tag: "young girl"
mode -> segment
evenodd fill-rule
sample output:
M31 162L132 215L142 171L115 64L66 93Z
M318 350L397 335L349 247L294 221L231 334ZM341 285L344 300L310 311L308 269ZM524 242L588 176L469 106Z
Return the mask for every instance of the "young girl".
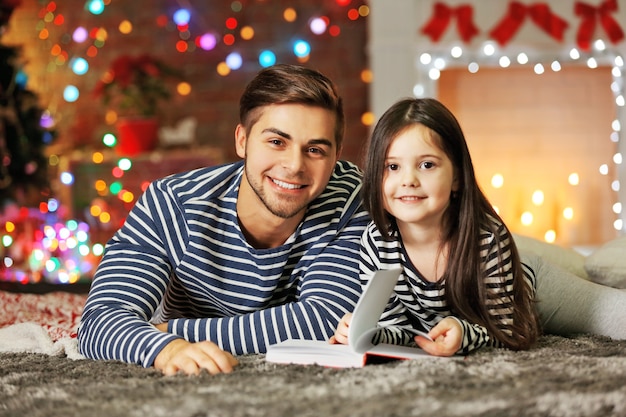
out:
M385 112L373 131L366 159L363 189L364 203L372 219L361 240L360 279L364 286L375 270L401 267L403 272L379 324L381 328L374 341L404 345L415 343L430 354L441 356L465 354L484 346L505 347L516 350L529 349L543 329L559 334L580 333L596 333L626 339L626 292L591 283L546 263L537 256L523 255L523 264L511 234L477 184L470 155L462 130L453 114L436 99L403 99ZM347 314L341 321L331 343L346 343L351 314ZM411 334L411 329L426 331L432 340Z

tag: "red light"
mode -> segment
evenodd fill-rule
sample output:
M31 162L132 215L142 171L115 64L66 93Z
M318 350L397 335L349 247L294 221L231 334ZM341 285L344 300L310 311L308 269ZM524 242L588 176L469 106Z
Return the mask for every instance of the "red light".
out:
M234 29L237 27L238 23L236 19L231 17L226 20L225 24L228 29Z

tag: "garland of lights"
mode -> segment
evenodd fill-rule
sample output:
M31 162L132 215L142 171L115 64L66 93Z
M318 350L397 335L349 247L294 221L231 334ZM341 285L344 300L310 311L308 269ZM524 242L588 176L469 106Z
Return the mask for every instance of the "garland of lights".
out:
M447 67L466 67L469 72L473 73L478 72L481 66L506 68L512 65L530 65L536 74L543 74L548 69L557 72L561 70L561 64L566 62L575 63L584 62L588 68L597 68L600 64L610 66L613 79L610 87L614 97L618 118L612 122L612 133L609 139L619 147L620 142L621 128L619 118L620 109L624 109L626 102L624 80L624 57L612 50L608 49L602 40L596 40L593 45L592 51L586 52L573 48L568 51L564 50L560 56L533 53L533 63L526 52L521 51L513 52L511 48L507 51L500 50L495 42L486 42L480 49L464 48L457 46L452 47L447 52L440 49L422 53L419 57L419 62L430 83L439 79L441 71ZM617 217L613 224L615 230L622 231L626 230L626 225L620 216L623 210L623 205L620 201L613 205L612 210ZM425 84L421 83L416 85L413 92L415 96L432 95ZM612 162L616 165L621 165L623 161L623 155L618 151L613 155ZM615 179L611 184L612 191L619 193L621 186L619 179ZM604 164L598 168L601 175L609 175L609 164Z

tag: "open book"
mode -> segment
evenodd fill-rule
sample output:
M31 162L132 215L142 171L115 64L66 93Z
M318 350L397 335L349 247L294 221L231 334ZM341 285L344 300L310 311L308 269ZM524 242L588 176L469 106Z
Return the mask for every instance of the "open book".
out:
M401 359L435 358L419 348L387 344L372 344L372 338L378 328L377 323L387 304L401 271L400 269L377 271L365 288L355 308L348 332L349 345L331 344L327 341L291 339L269 346L266 355L266 361L275 363L316 364L324 366L341 368L352 367L363 367L372 356ZM420 334L428 338L427 334L413 329L406 329L416 334Z

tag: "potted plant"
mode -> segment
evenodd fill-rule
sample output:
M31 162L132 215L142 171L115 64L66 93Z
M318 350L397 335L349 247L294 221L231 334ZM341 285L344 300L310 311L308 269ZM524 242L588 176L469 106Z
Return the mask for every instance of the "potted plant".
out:
M152 56L147 54L135 56L124 54L113 60L110 67L97 84L94 91L95 97L100 97L104 105L117 111L118 119L116 126L118 131L118 143L116 149L119 153L126 155L132 155L156 148L157 141L158 123L157 113L160 102L167 99L171 96L169 81L182 78L180 72Z

